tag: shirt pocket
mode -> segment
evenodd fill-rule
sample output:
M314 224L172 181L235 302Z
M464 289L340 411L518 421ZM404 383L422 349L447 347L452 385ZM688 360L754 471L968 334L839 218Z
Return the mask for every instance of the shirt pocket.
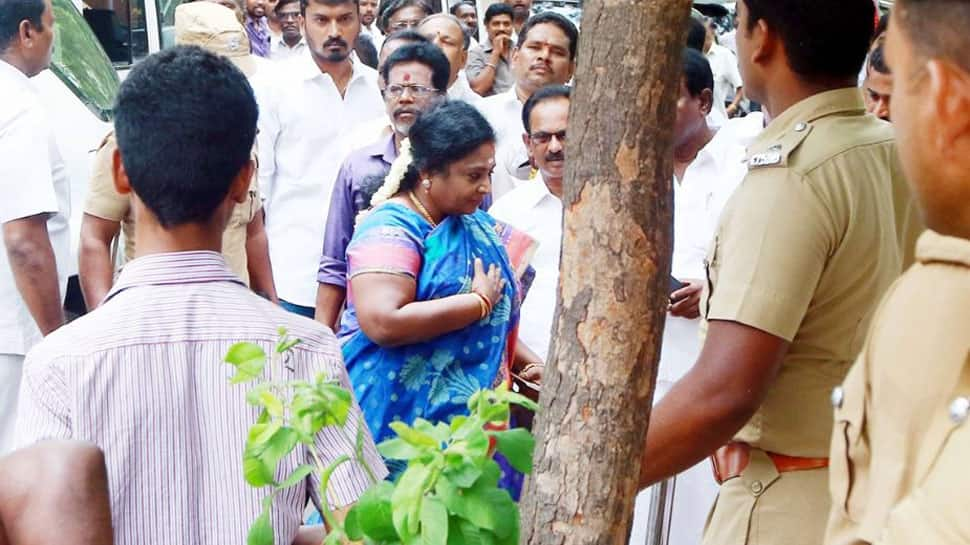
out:
M866 503L864 492L867 488L871 460L868 438L865 432L866 420L866 401L864 395L863 372L849 374L844 384L833 392L832 398L835 420L830 461L830 486L833 497L833 506L838 509L851 520L856 521Z

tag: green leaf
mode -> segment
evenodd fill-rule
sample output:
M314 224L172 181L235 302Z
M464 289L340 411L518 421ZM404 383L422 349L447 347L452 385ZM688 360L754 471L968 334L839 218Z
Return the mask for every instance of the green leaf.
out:
M275 538L268 511L264 510L260 516L254 522L250 528L247 538L247 545L273 545Z
M457 487L448 477L443 477L438 480L435 486L435 491L437 495L444 503L446 507L451 513L464 517L466 512L466 505L463 494Z
M440 444L431 436L416 430L402 422L398 421L390 424L391 429L402 439L408 443L417 447L427 447L440 449Z
M300 339L292 339L284 338L276 345L276 353L283 354L302 342Z
M265 449L266 445L281 428L283 426L278 422L270 422L266 423L257 423L250 427L246 445L246 450L256 455L261 454Z
M418 457L425 453L425 452L399 438L394 438L382 442L377 448L381 455L388 459L399 460L410 460Z
M236 368L236 373L230 380L230 384L238 384L251 381L261 376L266 360L266 355L262 348L252 343L237 343L230 347L225 357L225 361Z
M259 392L258 397L260 404L266 408L271 417L278 418L283 418L284 406L282 401L268 389L266 389Z
M533 412L539 412L540 407L537 403L522 395L512 392L505 392L502 396L503 400L507 403L520 406Z
M289 488L304 480L316 468L312 465L307 464L299 467L288 477L276 487L280 490Z
M465 497L467 504L467 515L469 520L477 526L494 532L496 536L501 539L509 537L517 525L518 517L518 508L507 491L496 488L486 488L482 490L472 489L466 492Z
M454 441L445 451L445 455L457 454L468 458L472 460L480 460L487 457L489 446L488 434L479 427L468 432L466 439Z
M360 414L357 424L357 431L355 441L355 455L356 459L363 462L364 456L364 452L365 438L369 432L363 414Z
M363 534L368 538L377 542L385 542L396 541L400 539L395 529L392 516L391 496L395 487L387 481L382 481L365 492L358 501L354 509L357 513L357 521Z
M298 435L292 428L286 427L281 427L266 443L266 448L260 456L270 467L275 468L280 460L292 452L292 451L298 443Z
M344 520L344 530L347 536L350 541L358 542L363 539L364 535L358 520L358 511L355 505L347 514Z
M482 470L478 466L463 459L463 461L456 466L446 470L445 474L454 485L460 488L469 488L482 476Z
M432 496L423 499L420 513L422 541L424 545L447 545L447 539L449 531L448 520L448 512L441 500Z
M464 545L482 545L482 534L479 528L467 520L461 519L458 526L460 534L463 538Z
M487 408L481 418L487 422L508 422L510 417L510 412L508 404L497 404Z
M273 469L265 463L263 459L257 456L250 456L244 455L243 466L245 480L252 486L257 488L269 485L274 483L274 476Z
M417 535L419 530L421 501L429 478L432 471L429 466L420 464L415 465L411 464L404 472L395 486L391 499L393 512L394 526L402 540L406 542L411 538Z
M535 445L535 439L529 431L523 428L515 428L510 430L499 432L492 432L489 434L497 439L497 449L508 461L516 470L526 474L531 474L533 467L533 452Z
M449 426L443 423L438 423L437 425L433 425L426 420L420 418L415 420L413 428L420 432L430 436L436 440L439 444L448 442L451 437L451 431Z

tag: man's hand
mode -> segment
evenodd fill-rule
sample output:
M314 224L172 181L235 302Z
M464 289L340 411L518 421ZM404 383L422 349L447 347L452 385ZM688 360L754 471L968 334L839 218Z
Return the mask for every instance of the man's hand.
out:
M86 306L89 310L93 310L99 306L113 285L114 275L114 264L111 253L112 240L119 234L121 223L105 219L86 213L82 217L79 254L79 279Z
M511 51L511 37L503 34L502 34L495 37L493 41L493 47L492 56L493 62L497 62L501 58L507 59Z
M16 285L28 309L44 336L48 335L64 323L63 301L58 278L56 261L47 228L47 214L40 214L3 223L3 235L9 262Z
M671 303L669 307L670 314L674 316L689 319L695 319L700 316L699 307L700 300L703 289L703 283L699 280L686 279L683 282L687 285L671 294Z

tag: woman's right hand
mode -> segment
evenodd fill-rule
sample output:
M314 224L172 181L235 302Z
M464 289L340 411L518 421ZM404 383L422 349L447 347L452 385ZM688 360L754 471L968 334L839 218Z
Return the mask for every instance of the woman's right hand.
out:
M472 283L472 291L478 293L487 298L489 302L493 307L498 303L505 285L505 281L502 277L499 268L494 265L490 265L487 273L485 272L483 263L480 258L475 258L474 267L475 274Z

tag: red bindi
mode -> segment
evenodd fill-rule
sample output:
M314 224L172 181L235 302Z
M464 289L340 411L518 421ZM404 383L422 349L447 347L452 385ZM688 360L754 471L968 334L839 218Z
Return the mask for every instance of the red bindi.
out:
M409 73L405 73L404 76L404 80L405 82L409 82L411 80L411 76Z

